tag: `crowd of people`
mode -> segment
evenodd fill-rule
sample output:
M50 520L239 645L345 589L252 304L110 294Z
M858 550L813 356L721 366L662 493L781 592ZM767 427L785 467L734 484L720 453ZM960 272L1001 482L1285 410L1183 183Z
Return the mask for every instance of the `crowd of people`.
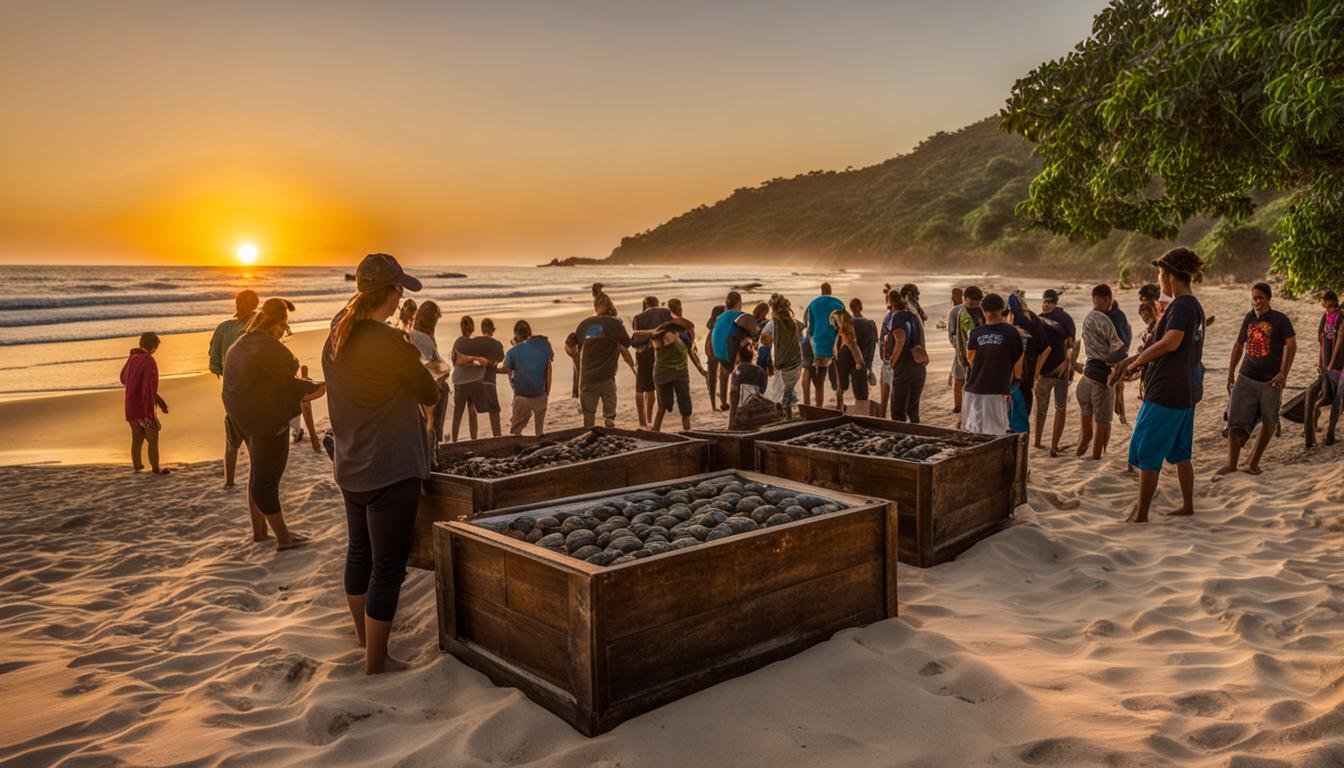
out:
M370 674L388 667L387 642L406 566L422 486L437 442L458 440L464 416L472 439L479 437L478 415L485 414L492 436L503 430L497 376L503 372L513 388L509 432L544 434L555 356L549 341L520 319L506 351L490 318L462 317L449 356L442 356L434 335L442 312L433 300L417 304L403 294L422 288L391 255L371 254L356 269L356 292L333 320L322 354L323 381L313 381L284 343L293 303L240 291L234 316L219 324L209 344L210 371L223 379L225 487L233 487L239 448L249 451L248 503L255 542L275 538L279 551L306 543L286 525L278 491L291 445L308 436L315 451L323 450L312 424L310 401L326 396L331 425L326 444L345 503L349 538L344 579L348 605ZM1173 515L1193 515L1192 446L1195 408L1203 396L1205 314L1193 291L1204 262L1188 248L1174 248L1154 262L1159 282L1138 289L1138 336L1109 285L1095 285L1081 327L1060 305L1060 292L1046 289L1035 312L1023 292L987 293L975 284L953 288L946 323L954 415L959 429L987 435L1030 434L1040 450L1059 456L1072 398L1080 421L1075 457L1099 460L1107 450L1114 418L1126 422L1125 385L1136 380L1141 401L1128 448L1128 469L1139 474L1139 498L1128 520L1146 523L1162 469L1175 466L1183 501ZM692 428L692 367L706 383L709 408L734 417L744 404L763 399L786 416L802 405L918 423L930 358L918 286L884 287L886 311L880 323L865 316L860 298L837 298L827 282L798 314L789 298L777 293L746 311L740 291L729 291L703 326L703 343L679 300L646 296L628 331L602 284L592 285L593 310L565 340L564 351L573 361L572 390L586 427L617 424L618 369L623 361L634 374L639 427L658 431L675 408L683 430ZM1289 317L1271 307L1271 286L1257 282L1232 352L1228 373L1227 460L1214 479L1239 470L1256 475L1279 422L1282 394L1298 349ZM157 335L145 333L121 370L134 469L143 471L142 446L147 445L150 471L161 474L158 413L169 409L158 393ZM1332 444L1344 396L1344 321L1336 293L1326 292L1317 333L1321 404L1331 404L1325 443ZM1244 467L1240 454L1255 437Z

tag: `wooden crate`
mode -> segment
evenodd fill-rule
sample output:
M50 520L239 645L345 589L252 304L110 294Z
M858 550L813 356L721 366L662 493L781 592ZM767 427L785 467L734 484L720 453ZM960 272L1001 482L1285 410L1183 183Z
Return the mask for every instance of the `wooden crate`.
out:
M705 429L683 431L682 435L707 442L709 447L709 456L707 469L714 471L734 469L747 470L755 470L755 460L754 439L764 430L748 431L736 431Z
M433 472L425 484L415 525L409 565L426 569L434 568L433 543L433 523L441 521L466 519L481 513L505 507L547 500L563 496L678 478L703 472L707 469L708 445L703 441L674 434L599 428L597 432L634 438L651 445L634 451L598 459L519 473L505 477L485 479ZM456 443L458 450L488 456L508 456L522 449L565 441L590 430L576 427L542 436L509 436Z
M948 561L978 541L1007 525L1017 504L1025 499L1026 435L974 436L981 444L963 450L955 456L929 463L860 455L819 448L785 444L788 439L850 423L876 430L948 438L968 438L964 431L865 417L846 416L778 428L756 438L757 466L763 473L791 478L823 487L894 500L900 509L900 561L924 568Z
M792 655L848 627L860 626L896 615L897 514L893 503L733 470L686 478L685 483L729 475L789 490L814 494L847 505L846 509L609 567L598 567L466 522L439 523L434 527L440 646L500 684L515 687L589 736L605 732L621 722L686 695ZM655 483L611 493L601 493L499 511L490 520L587 507L600 500L670 485Z

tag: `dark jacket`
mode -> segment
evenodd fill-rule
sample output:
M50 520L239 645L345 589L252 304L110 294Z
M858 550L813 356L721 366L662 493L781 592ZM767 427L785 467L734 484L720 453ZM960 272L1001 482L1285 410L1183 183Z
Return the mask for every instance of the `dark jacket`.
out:
M242 335L228 350L224 358L222 397L227 416L244 435L260 437L274 435L285 429L291 419L301 413L300 400L317 388L313 382L295 378L300 362L277 338L268 333L253 332Z
M381 322L365 319L355 323L335 362L330 357L330 338L324 347L322 361L327 387L328 410L335 443L334 458L336 483L344 490L354 492L373 491L410 478L427 478L430 464L430 445L420 406L436 405L439 395L434 378L420 362L419 352L403 333Z

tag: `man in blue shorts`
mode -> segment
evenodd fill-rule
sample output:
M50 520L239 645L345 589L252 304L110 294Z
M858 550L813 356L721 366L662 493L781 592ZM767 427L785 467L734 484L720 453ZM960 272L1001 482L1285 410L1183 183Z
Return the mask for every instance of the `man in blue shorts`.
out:
M1120 363L1110 377L1111 385L1121 379L1130 368L1146 366L1144 374L1145 396L1134 427L1129 450L1129 463L1140 472L1139 500L1126 522L1145 523L1164 462L1176 465L1183 501L1182 507L1169 515L1193 515L1193 467L1191 462L1195 406L1202 397L1204 368L1202 362L1205 322L1202 306L1192 293L1192 282L1200 277L1203 261L1189 248L1179 247L1169 251L1156 261L1162 292L1172 298L1154 329L1153 340L1141 353Z

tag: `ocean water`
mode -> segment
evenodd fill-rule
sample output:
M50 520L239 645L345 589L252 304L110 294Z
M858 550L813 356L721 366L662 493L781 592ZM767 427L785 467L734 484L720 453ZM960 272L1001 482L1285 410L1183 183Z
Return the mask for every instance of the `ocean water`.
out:
M293 299L297 308L290 324L298 331L324 327L354 291L344 275L354 267L259 267L251 268L80 266L0 266L0 397L114 387L128 346L145 330L164 335L207 332L233 313L235 293L244 288L254 289L262 299L277 296ZM720 297L729 286L768 281L766 290L806 293L823 277L837 283L861 279L859 274L782 270L768 273L764 267L587 266L566 268L479 266L412 267L409 271L425 283L425 289L413 298L436 300L447 319L463 314L491 313L536 318L581 311L591 307L590 283L600 280L619 305L647 295L701 302ZM159 358L162 376L190 375L206 370L206 343L190 345ZM446 273L463 273L467 278L440 277Z

